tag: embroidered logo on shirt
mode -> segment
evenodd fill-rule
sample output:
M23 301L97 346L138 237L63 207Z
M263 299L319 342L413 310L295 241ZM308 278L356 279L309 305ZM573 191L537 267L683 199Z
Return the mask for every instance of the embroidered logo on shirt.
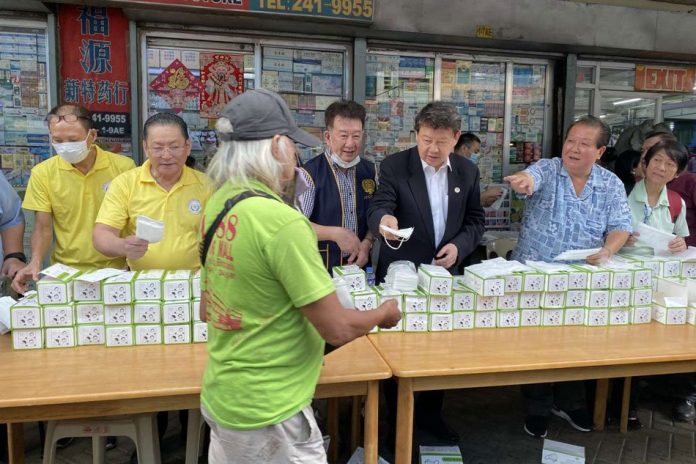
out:
M190 213L195 214L200 214L201 210L201 205L200 201L196 199L192 199L189 203L188 205L188 209Z
M373 195L376 189L376 184L374 180L372 179L363 179L361 185L365 193L369 196Z

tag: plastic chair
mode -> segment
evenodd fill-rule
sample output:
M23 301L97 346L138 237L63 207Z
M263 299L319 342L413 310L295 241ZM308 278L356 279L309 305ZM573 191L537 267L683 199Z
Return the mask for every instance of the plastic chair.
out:
M148 413L129 416L123 416L111 418L102 418L48 421L44 451L43 464L54 464L56 460L56 443L59 439L67 437L92 437L93 464L105 464L105 444L107 436L125 436L131 438L134 442L137 450L138 462L149 464L160 464L159 441L155 413Z
M512 251L517 245L517 239L500 238L489 242L486 246L486 253L488 260L497 257L501 257L505 259L509 259Z

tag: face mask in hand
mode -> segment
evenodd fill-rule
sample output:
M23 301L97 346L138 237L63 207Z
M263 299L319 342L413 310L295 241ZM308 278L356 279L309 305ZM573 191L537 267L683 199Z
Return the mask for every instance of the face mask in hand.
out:
M52 143L52 145L56 153L67 162L71 164L77 164L84 160L89 155L89 148L87 144L88 135L85 140L76 142Z
M343 160L337 155L335 153L331 153L331 160L340 167L344 169L348 169L357 165L360 161L360 157L356 156L352 161L348 162L347 162Z

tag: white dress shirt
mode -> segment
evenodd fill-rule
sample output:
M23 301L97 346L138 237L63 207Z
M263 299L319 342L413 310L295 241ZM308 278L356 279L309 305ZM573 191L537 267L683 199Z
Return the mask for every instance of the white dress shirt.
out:
M425 177L429 200L432 213L435 239L435 247L439 246L444 234L448 210L448 172L451 168L449 157L446 163L441 166L438 170L421 160Z

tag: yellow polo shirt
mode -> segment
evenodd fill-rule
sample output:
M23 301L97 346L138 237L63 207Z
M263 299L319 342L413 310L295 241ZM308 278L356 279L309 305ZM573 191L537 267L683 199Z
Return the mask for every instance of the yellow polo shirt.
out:
M135 235L137 218L140 214L164 223L164 237L162 241L149 245L148 250L144 256L134 261L128 260L128 265L132 270L151 269L194 269L200 267L199 251L198 247L201 235L201 220L205 205L212 192L211 184L205 174L185 167L178 182L168 191L161 187L152 176L150 160L147 160L143 165L116 178L111 184L95 221L121 230L121 236Z
M133 160L125 156L112 153L96 147L97 153L94 166L86 175L58 156L54 156L38 164L32 169L23 204L24 209L52 214L55 244L50 260L51 263L59 262L83 270L106 267L125 268L124 258L110 258L98 252L93 246L92 237L93 226L103 199L111 181L119 175L135 167Z

